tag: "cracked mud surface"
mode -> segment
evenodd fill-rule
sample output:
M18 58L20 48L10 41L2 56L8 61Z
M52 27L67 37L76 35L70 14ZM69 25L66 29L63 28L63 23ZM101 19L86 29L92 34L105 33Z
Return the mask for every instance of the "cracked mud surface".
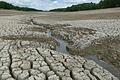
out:
M67 54L62 53L55 51L49 49L50 43L54 40L51 40L44 30L36 32L34 30L27 31L30 29L34 27L39 27L36 25L30 25L33 23L28 24L22 23L21 20L25 20L28 16L22 15L18 15L20 16L13 16L1 17L0 20L0 65L0 80L119 80L119 79L111 74L111 73L104 69L94 62L95 61L85 59L79 56L74 56ZM46 44L46 40L51 42L47 42ZM63 25L61 26L65 26L67 25ZM44 36L44 41L43 39ZM42 38L42 42L41 40Z
M79 56L71 56L66 54L62 54L58 52L53 51L48 49L37 48L33 48L29 47L30 48L25 48L19 45L19 41L15 42L14 41L11 41L1 50L0 55L0 80L119 80L110 73L98 65L94 62L89 60L87 60ZM19 50L18 48L19 47Z
M41 22L40 18L34 18L33 21L33 23L37 25L44 26L44 28L50 29L51 33L51 36L55 38L60 44L60 48L58 48L55 50L64 53L68 53L74 55L79 55L83 57L86 57L97 56L98 59L110 64L115 67L119 69L118 71L120 72L120 48L119 50L120 42L120 29L119 24L120 26L120 21L119 19L115 19L107 20L106 19L102 20L87 20L69 21L63 21L64 24L55 24L57 23L50 25L52 24L45 24L41 23ZM120 73L118 73L118 77L120 74Z

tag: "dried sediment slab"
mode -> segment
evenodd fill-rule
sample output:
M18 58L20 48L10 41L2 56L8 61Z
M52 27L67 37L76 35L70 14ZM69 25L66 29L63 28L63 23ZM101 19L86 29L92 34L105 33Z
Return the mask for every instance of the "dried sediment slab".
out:
M98 65L94 62L90 60L85 59L79 56L73 56L65 54L62 54L58 52L47 49L37 48L28 47L30 48L19 47L18 49L19 42L10 41L0 52L0 80L119 80L119 79L115 77L110 73Z
M29 20L30 15L29 17L26 15L17 15L15 16L2 16L0 19L0 38L4 40L12 40L17 41L15 40L20 40L24 41L23 44L23 45L26 44L30 46L36 47L40 47L52 49L56 49L55 48L57 45L55 41L53 40L55 39L53 39L47 35L46 34L46 28L45 30L42 26L32 25L30 21ZM39 30L42 29L42 31L37 31L35 30Z

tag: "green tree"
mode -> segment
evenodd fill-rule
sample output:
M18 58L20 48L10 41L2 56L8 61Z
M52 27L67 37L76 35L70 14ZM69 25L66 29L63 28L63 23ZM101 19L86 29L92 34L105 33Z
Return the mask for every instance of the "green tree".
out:
M101 0L99 4L100 7L103 8L109 8L120 7L120 0Z
M15 6L6 2L2 1L0 1L0 9L11 9L24 11L40 11L42 10L31 9L33 8L21 7Z

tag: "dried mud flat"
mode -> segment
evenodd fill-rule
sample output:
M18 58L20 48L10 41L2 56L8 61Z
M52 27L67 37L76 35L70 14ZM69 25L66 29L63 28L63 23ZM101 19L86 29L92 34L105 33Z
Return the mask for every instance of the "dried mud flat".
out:
M0 80L119 80L118 76L116 77L108 71L103 68L93 61L80 57L82 56L67 54L55 51L57 47L61 45L58 41L60 39L65 41L69 44L67 45L77 47L74 45L83 41L84 41L88 47L89 45L90 44L85 42L91 42L95 39L98 39L106 36L106 32L104 33L93 27L98 27L105 24L109 24L109 26L114 25L115 36L119 35L119 23L120 25L119 19L105 20L97 20L98 22L97 23L101 23L102 24L97 25L95 20L91 20L89 21L85 20L77 21L61 21L57 20L54 18L48 19L42 17L50 13L45 13L45 15L42 14L44 13L36 13L32 12L30 15L30 13L20 14L18 11L19 15L15 14L15 15L0 16ZM108 31L113 29L108 29L106 25L104 31L108 30L107 33ZM90 37L89 40L90 41L86 40L86 37ZM83 47L87 47L84 44ZM82 48L79 46L77 46L78 48ZM85 24L89 23L89 25ZM76 24L77 22L77 25L73 25ZM85 41L84 40L80 39L85 39ZM82 25L87 25L85 26Z

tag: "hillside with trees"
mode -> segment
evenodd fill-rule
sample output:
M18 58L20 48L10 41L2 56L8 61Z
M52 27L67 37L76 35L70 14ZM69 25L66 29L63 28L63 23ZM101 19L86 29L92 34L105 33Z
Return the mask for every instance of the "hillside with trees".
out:
M50 10L51 11L65 11L63 12L68 11L77 11L90 10L100 9L109 8L120 7L120 0L101 0L98 4L94 3L90 2L92 3L86 3L75 5L71 5L73 6L65 8L61 8Z
M120 0L101 0L100 2L96 4L97 3L91 3L93 2L89 3L85 3L76 5L71 5L73 6L65 8L61 8L50 10L51 11L55 11L59 12L63 11L61 12L74 11L80 11L89 10L102 9L109 8L120 7ZM21 7L15 6L9 3L2 1L0 1L0 9L16 10L23 11L41 11L43 10L32 9L34 8Z
M22 7L15 6L9 3L2 1L0 1L0 9L4 9L13 10L26 11L40 11L42 10L37 10L32 8Z
M101 0L98 5L101 7L99 8L109 8L120 7L120 0Z

